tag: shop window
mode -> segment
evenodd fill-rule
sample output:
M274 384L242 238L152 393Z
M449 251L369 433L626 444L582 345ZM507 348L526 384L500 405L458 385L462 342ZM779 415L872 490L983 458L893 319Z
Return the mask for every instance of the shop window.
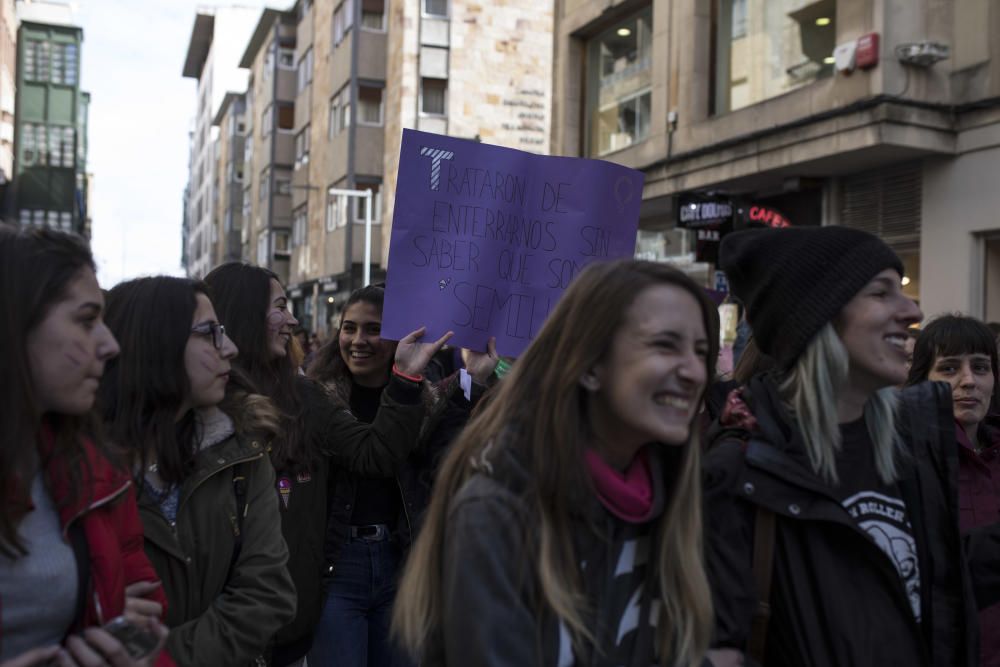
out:
M587 46L587 83L588 153L592 156L602 155L625 148L645 139L649 135L651 110L651 72L652 12L648 9L619 23L590 41Z
M447 80L426 78L421 79L421 100L420 109L423 114L442 116L446 114L446 106Z
M836 42L836 0L717 0L716 10L715 97L715 112L721 113L742 108L782 94L833 74L833 53Z
M359 85L358 112L358 119L360 124L376 126L381 126L383 121L382 117L383 111L383 88L375 86Z
M385 31L385 0L362 0L361 13L361 27L366 30L378 31L380 32Z

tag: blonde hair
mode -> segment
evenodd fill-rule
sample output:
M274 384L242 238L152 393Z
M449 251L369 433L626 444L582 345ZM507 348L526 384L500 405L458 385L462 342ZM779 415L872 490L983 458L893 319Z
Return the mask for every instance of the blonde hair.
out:
M527 487L521 495L538 524L530 527L537 536L537 553L524 555L524 562L533 568L543 602L568 629L577 652L599 648L584 619L588 602L582 590L579 567L573 547L571 513L592 492L584 461L588 419L579 378L601 359L636 295L648 287L667 284L688 291L700 305L709 344L707 376L712 377L718 349L718 312L700 288L682 273L660 264L627 260L590 265L576 278L548 318L539 334L498 388L493 400L470 422L442 464L423 527L413 547L399 587L393 629L413 655L423 655L430 643L444 632L444 543L449 506L466 481L480 470L476 464L507 448L515 450L528 469ZM685 447L664 512L656 528L661 537L650 578L658 582L660 654L663 662L689 667L700 665L712 634L713 620L710 591L703 563L700 474L700 451L693 422L690 441ZM518 437L504 436L517 428Z
M842 446L836 407L838 395L847 382L850 368L849 356L832 323L827 323L808 345L780 386L780 392L794 414L803 439L806 451L814 472L833 484L839 484L836 456ZM895 388L887 387L871 395L864 409L864 419L873 444L877 474L884 483L892 483L898 479L897 458L901 448L896 422L899 399Z

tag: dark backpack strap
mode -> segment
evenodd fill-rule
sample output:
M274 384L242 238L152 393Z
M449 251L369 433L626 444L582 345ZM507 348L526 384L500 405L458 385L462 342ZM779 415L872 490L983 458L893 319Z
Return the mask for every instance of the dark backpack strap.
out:
M73 552L77 570L77 595L74 627L82 627L85 618L90 586L91 570L89 547L82 521L78 519L70 524L68 531L69 542ZM101 619L106 621L111 619Z
M746 652L760 664L764 664L764 659L768 625L771 614L771 584L774 562L775 534L775 524L776 520L774 512L758 505L756 509L754 528L753 559L753 576L758 598L757 605L751 620L751 630Z
M241 553L243 541L243 529L244 521L248 508L248 483L249 467L245 464L238 464L232 467L232 478L236 509L236 518L234 526L235 539L227 579L231 576Z

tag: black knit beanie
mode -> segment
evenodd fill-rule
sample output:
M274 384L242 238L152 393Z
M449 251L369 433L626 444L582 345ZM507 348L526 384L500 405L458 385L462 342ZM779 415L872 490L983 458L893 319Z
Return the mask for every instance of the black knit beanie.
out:
M744 302L748 319L759 348L774 359L782 369L790 368L823 326L834 319L845 305L872 279L883 270L891 268L903 275L903 266L897 255L882 241L869 233L845 227L829 226L773 229L753 229L727 234L722 241L719 254L720 268L726 273L732 293Z

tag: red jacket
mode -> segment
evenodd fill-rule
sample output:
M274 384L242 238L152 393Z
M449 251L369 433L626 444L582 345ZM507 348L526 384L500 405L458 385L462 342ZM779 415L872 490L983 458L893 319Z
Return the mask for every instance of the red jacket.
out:
M956 433L959 446L959 496L960 528L963 533L972 528L994 524L1000 521L1000 416L989 416L980 427L979 436L989 444L977 453L960 425L956 424ZM980 662L982 667L1000 667L1000 604L983 609L979 614L981 643Z
M68 540L69 529L76 522L81 522L89 550L89 587L83 619L77 619L77 629L102 625L124 612L126 586L142 581L158 581L158 576L144 553L143 530L139 516L133 484L128 474L112 465L91 441L82 439L85 466L81 466L79 490L74 499L70 497L70 481L65 461L58 457L52 457L45 470L55 505L59 509L64 538ZM163 606L165 618L167 602L162 586L149 596ZM174 661L163 650L156 664L163 667L172 666ZM51 446L51 435L46 432L43 436L43 448Z

